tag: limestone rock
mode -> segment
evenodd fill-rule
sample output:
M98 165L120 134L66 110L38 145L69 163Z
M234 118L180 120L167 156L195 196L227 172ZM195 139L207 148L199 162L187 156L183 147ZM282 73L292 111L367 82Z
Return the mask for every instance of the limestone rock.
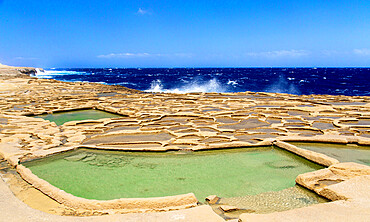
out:
M336 194L331 188L342 187L341 183L348 184L343 182L350 180L359 176L363 176L370 175L370 167L368 166L350 162L346 163L341 163L333 165L328 168L316 171L303 174L297 176L296 181L299 184L309 189L313 190L323 196L331 200L346 199L345 195Z
M325 187L319 194L326 197L327 198L333 200L342 200L353 199L360 200L358 199L369 200L370 198L370 175L365 175L363 176L358 176L343 182Z
M217 203L217 202L220 198L216 195L211 195L207 197L206 196L205 200L208 201L209 204L213 204Z
M297 147L291 144L284 142L278 141L274 143L276 144L275 145L279 147L287 150L303 157L308 159L312 161L320 164L326 166L328 166L339 163L339 161L333 158L327 156L323 154L308 150L300 148Z
M219 208L223 211L225 212L229 212L238 210L240 209L234 206L225 205L221 205Z
M333 172L334 174L339 175L345 177L351 178L355 176L368 175L370 175L370 167L365 165L360 164L351 162L345 162L347 163L342 163L336 164L330 167L329 166L329 170Z

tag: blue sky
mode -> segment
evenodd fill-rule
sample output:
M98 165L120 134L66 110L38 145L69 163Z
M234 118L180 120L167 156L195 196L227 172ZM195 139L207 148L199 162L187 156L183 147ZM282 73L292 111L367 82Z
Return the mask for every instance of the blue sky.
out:
M290 0L278 1L268 0L238 1L234 0L222 1L213 0L159 1L77 0L0 0L0 63L14 65L45 67L258 67L295 67L370 66L370 1L349 0L345 1L325 0Z

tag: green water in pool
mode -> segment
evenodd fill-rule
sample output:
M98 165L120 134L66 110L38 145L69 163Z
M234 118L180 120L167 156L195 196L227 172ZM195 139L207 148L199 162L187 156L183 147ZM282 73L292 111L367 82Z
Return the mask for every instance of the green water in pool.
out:
M310 150L321 153L338 160L341 162L354 162L362 164L369 165L370 167L370 146L360 146L353 144L346 145L346 144L321 143L295 142L288 142L300 148Z
M90 120L94 120L106 118L116 118L123 117L120 115L111 113L103 111L91 109L87 109L89 110L79 110L73 111L59 112L51 114L46 114L35 116L37 118L41 118L54 122L58 125L62 125L67 122L72 121Z
M91 199L105 200L123 198L157 197L183 194L193 192L200 201L209 195L217 195L221 197L233 197L258 194L264 192L282 190L294 186L296 176L302 173L322 169L322 167L281 149L272 147L232 149L205 151L185 153L181 151L160 153L156 152L130 152L81 149L23 163L27 167L36 175L61 189L76 196Z

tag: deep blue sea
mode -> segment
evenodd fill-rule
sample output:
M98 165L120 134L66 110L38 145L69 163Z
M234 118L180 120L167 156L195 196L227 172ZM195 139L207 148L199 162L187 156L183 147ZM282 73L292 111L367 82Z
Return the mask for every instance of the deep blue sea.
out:
M339 95L362 96L370 96L370 68L71 68L67 69L50 69L45 71L45 73L38 73L36 77L43 78L50 78L63 81L68 81L97 82L107 84L116 84L139 90L154 92L171 92L175 93L198 92L242 92L246 91L263 92L272 92L296 94L322 94Z

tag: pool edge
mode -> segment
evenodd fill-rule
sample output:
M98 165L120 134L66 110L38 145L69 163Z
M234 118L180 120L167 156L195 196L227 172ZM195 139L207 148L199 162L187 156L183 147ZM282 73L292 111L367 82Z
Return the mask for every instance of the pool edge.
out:
M77 197L58 188L52 185L46 181L33 174L31 170L19 163L16 167L18 174L35 188L56 201L69 207L76 208L80 208L88 210L95 210L107 212L112 211L118 211L121 213L129 213L161 211L166 211L184 209L197 206L198 201L193 193L184 194L173 196L146 198L123 198L111 200L93 200Z

